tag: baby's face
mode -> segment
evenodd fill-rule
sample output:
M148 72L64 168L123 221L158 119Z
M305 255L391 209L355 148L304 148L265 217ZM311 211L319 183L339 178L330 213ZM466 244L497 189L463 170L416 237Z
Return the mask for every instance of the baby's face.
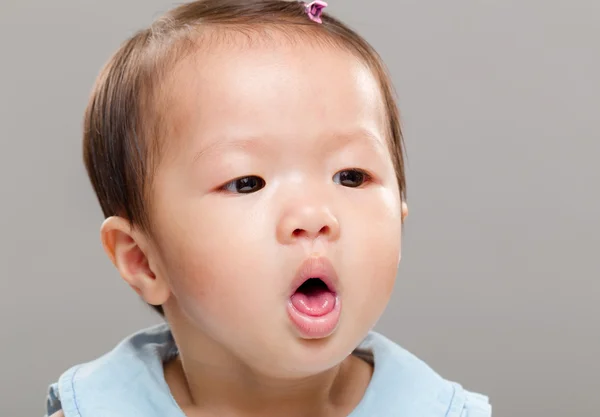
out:
M152 216L158 249L157 276L168 281L172 294L166 305L175 328L190 329L258 370L280 376L324 371L342 361L376 323L389 300L399 262L401 229L401 201L386 136L386 115L378 86L373 74L349 53L306 45L254 47L243 51L222 47L198 55L179 66L169 89L174 101L170 109L175 135L167 140L166 152L156 176ZM313 288L294 289L312 275L329 285L313 280ZM316 260L317 269L301 269L307 259Z

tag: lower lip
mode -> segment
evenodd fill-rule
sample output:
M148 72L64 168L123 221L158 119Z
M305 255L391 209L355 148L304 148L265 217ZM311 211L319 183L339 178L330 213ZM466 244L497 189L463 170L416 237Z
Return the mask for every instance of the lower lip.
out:
M291 301L288 302L288 314L292 323L293 323L301 336L306 339L318 339L328 337L334 332L338 325L341 313L341 305L339 297L336 296L334 309L330 312L322 316L309 316L297 310L293 305Z

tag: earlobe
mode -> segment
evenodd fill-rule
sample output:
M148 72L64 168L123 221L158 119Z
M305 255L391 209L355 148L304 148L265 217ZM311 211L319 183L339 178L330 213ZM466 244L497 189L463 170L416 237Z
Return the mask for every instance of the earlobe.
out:
M401 218L403 224L405 220L408 215L408 207L406 202L402 202L401 207ZM398 265L399 267L402 257L402 249L400 249L398 255ZM402 234L404 231L404 227L402 227Z
M406 202L402 202L401 211L402 221L404 221L408 215L408 207Z
M117 269L122 277L147 303L154 305L161 305L165 303L170 293L168 286L164 279L156 274L151 267L147 238L141 232L134 230L126 219L114 216L106 219L101 228L101 238L104 249L112 263Z

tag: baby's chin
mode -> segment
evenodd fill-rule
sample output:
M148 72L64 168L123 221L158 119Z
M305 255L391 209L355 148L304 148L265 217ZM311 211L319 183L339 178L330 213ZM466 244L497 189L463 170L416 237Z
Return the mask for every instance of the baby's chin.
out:
M340 329L327 338L319 339L304 339L291 335L287 336L285 341L279 341L281 348L271 349L266 345L263 351L264 356L250 355L242 360L258 373L268 378L296 380L313 377L334 370L351 357L354 350L367 334L350 334Z
M268 379L279 380L301 380L325 374L334 371L352 355L340 350L339 351L316 354L293 354L281 355L277 358L270 357L267 360L255 365L254 370L256 373Z

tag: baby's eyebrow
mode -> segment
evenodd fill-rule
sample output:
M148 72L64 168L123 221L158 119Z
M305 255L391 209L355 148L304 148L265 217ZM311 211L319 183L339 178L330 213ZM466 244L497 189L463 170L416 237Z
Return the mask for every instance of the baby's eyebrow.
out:
M333 140L324 145L325 151L336 151L344 147L354 144L364 144L377 150L387 149L386 146L385 140L378 134L369 129L361 129L363 128L347 132L337 132L331 135Z
M259 152L267 145L264 137L245 136L247 137L225 138L215 140L209 145L194 154L193 162L195 162L202 157L206 157L212 154L217 153L225 152L229 150L242 150Z
M385 140L378 134L369 129L361 128L349 131L344 131L330 132L321 135L317 140L320 145L319 150L322 154L327 155L333 153L351 145L360 144L366 145L374 150L379 152L387 150ZM260 154L265 150L271 140L266 136L244 136L246 137L224 138L212 141L212 143L194 154L193 163L203 157L216 153L226 152L230 150L243 150Z

